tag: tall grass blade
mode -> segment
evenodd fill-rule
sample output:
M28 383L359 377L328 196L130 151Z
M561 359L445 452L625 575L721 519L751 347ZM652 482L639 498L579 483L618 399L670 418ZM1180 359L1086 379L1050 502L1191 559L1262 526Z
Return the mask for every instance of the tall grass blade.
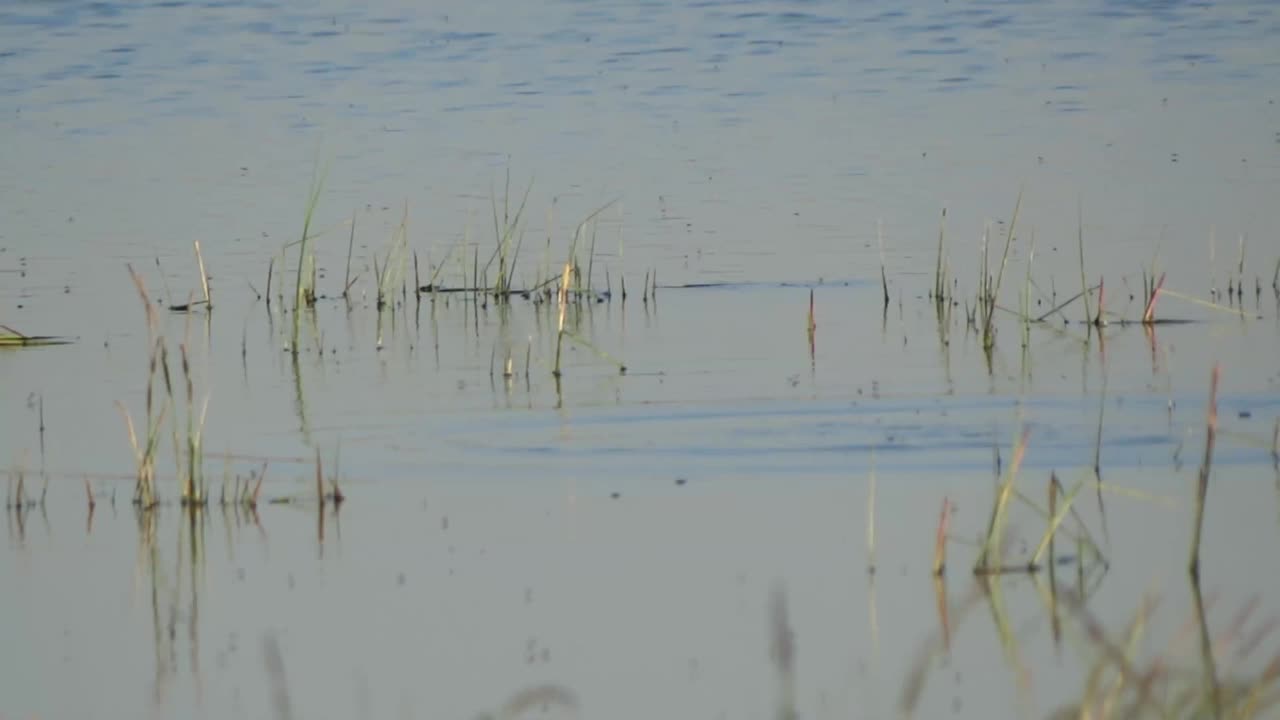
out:
M312 292L309 288L308 260L311 256L310 249L311 234L310 230L314 214L324 185L325 173L319 173L313 176L305 213L302 231L299 241L298 261L295 282L292 331L290 350L295 357L299 352L302 317L302 311L311 304L309 298Z
M1079 256L1081 285L1082 289L1081 294L1083 298L1085 319L1086 324L1090 322L1092 318L1089 295L1090 290L1087 283L1085 264L1082 203L1078 200L1077 208L1078 210L1078 248Z
M1204 456L1198 473L1193 532L1190 560L1190 573L1193 578L1198 578L1200 569L1200 550L1204 511L1207 494L1217 430L1217 394L1221 369L1215 364L1211 376L1211 382L1206 415L1206 439Z
M1022 197L1022 191L1019 191L1007 233L1006 241L1001 260L993 288L991 290L985 312L983 332L984 346L988 350L994 347L995 340L993 323L996 304L1002 282L1003 274L1007 265L1010 251L1015 238L1016 229ZM984 261L984 274L986 266Z

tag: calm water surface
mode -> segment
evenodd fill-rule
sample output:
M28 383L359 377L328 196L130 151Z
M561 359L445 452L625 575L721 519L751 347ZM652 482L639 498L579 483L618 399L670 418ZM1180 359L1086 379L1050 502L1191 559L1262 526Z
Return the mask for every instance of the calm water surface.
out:
M1056 643L1043 577L1002 580L998 600L967 606L975 542L988 524L995 464L1007 469L1019 427L1029 428L1022 489L1038 502L1052 471L1070 488L1101 468L1106 513L1089 486L1076 508L1110 560L1107 570L1060 547L1064 592L1086 589L1088 614L1120 634L1149 593L1162 599L1144 653L1195 671L1200 657L1184 637L1196 603L1185 570L1195 472L1202 452L1210 368L1221 363L1220 424L1203 550L1210 629L1229 634L1237 610L1256 600L1244 636L1279 614L1274 553L1280 530L1271 425L1280 413L1280 315L1271 283L1280 255L1279 9L1271 2L912 3L760 2L341 3L0 2L0 325L75 338L74 345L0 352L0 457L44 505L6 513L0 603L9 631L0 652L0 717L790 717L897 717L914 670L929 665L916 716L1043 717L1079 699L1098 652L1065 609L1066 640ZM177 304L199 285L191 243L201 241L217 310L161 316L176 371L179 342L189 350L213 488L268 465L263 497L301 501L188 518L171 506L141 517L129 503L133 458L117 402L141 418L147 378L147 324L125 264L140 270L152 295ZM464 294L400 298L392 312L376 312L374 271L404 215L421 274L458 288L494 249L493 208L529 189L515 283L528 288L564 262L576 224L598 208L592 280L613 298L570 311L571 327L627 370L582 344L567 346L564 378L553 379L557 312L519 298L505 309ZM299 234L317 165L325 177L314 220L320 299L295 364L286 348L292 321L276 294L292 292L295 250L264 303L269 263ZM984 228L997 263L1022 193L991 360L964 316L975 292ZM1079 235L1091 284L1102 278L1112 323L1100 338L1083 327L1078 302L1023 336L1015 315L1030 268L1032 315L1046 314L1080 290ZM944 497L953 504L945 634L931 577L935 526ZM958 303L941 324L928 298L942 224ZM1225 677L1254 677L1277 651L1268 634L1250 654L1228 643L1217 665ZM350 499L338 515L311 502L316 447ZM1046 520L1025 504L1013 511L1009 557L1026 562ZM1157 316L1193 322L1142 329L1142 272L1167 273ZM1242 282L1236 314L1197 303ZM162 494L177 494L169 438L160 457ZM793 694L776 637L784 626L794 639ZM354 216L353 303L340 295ZM874 497L876 574L866 573L870 500ZM882 311L882 257L891 301ZM806 334L811 289L817 330ZM640 290L656 272L657 298Z

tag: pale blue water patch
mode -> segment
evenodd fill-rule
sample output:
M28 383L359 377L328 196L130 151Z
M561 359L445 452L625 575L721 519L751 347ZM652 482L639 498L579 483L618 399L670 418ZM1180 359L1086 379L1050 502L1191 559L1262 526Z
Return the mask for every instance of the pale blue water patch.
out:
M940 475L972 479L975 497L986 492L999 460L1007 469L1018 433L1026 429L1028 442L1022 468L1036 485L1051 471L1073 479L1092 470L1097 439L1098 400L1090 398L948 398L890 398L837 402L637 405L566 412L519 412L493 417L452 416L449 422L393 434L395 446L408 450L429 443L423 431L481 456L468 461L476 481L525 484L552 480L566 471L603 491L609 484L650 492L680 478L692 481L723 480L765 485L783 476L790 480L862 477L873 470L928 484ZM1099 463L1104 477L1143 471L1188 479L1197 467L1204 442L1203 408L1188 397L1172 412L1164 399L1139 396L1109 398L1105 409ZM1260 440L1270 426L1236 418L1233 408L1246 401L1260 417L1271 418L1280 404L1280 395L1261 398L1221 397L1222 431L1213 464L1222 483L1251 477L1247 471L1269 461L1269 449L1240 439L1252 433ZM388 475L402 475L401 458L389 457L384 463L357 451L366 463L384 467ZM436 458L435 467L446 477L462 471L450 458Z

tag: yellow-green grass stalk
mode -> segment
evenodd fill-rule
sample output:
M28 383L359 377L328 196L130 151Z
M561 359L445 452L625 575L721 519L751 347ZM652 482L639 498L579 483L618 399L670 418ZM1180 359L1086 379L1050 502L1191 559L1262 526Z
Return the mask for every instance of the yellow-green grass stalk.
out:
M391 296L397 283L401 281L408 257L408 206L406 201L401 222L393 233L380 271L377 276L378 281L376 305L379 310L384 309L391 301ZM379 266L375 256L375 269Z
M6 325L0 325L0 349L11 348L34 347L67 344L72 341L68 338L53 336L33 336L24 334Z
M1055 537L1063 522L1072 511L1074 502L1079 493L1086 485L1085 479L1078 480L1068 493L1060 493L1060 485L1056 475L1051 475L1049 495L1050 521L1029 563L1029 569L1040 568L1045 560L1046 551L1048 555L1047 562L1051 564L1055 562L1052 549ZM1057 501L1059 495L1063 496L1060 506ZM1078 558L1077 562L1083 562L1083 558Z
M947 282L947 271L945 259L945 232L946 208L943 208L940 220L935 268L934 299L935 303L940 309L946 302Z
M496 246L494 252L485 266L486 275L491 264L496 260L498 264L496 280L492 290L496 300L506 299L512 293L516 263L523 240L523 215L533 184L531 179L524 193L514 216L510 215L509 198L510 177L508 172L502 219L500 223L495 198L491 195L491 200Z
M314 303L313 275L308 266L315 267L310 250L312 220L324 185L325 173L314 174L309 193L301 236L297 243L299 247L295 284L291 346L291 353L296 356L299 351L302 311Z
M992 349L995 343L994 320L994 314L1003 276L1015 235L1023 192L1019 191L1007 233L1006 241L999 268L996 274L994 286L991 290L983 319L983 336L984 348L988 350ZM984 275L987 269L984 261Z
M196 239L193 243L199 271L204 303L206 310L211 310L212 306L210 288L201 250L200 242Z
M348 294L353 283L351 279L351 264L357 220L357 214L353 210L349 238L349 243L344 275L342 297L347 300L351 299ZM415 268L416 266L416 254L415 256Z
M1007 523L1010 501L1015 493L1015 484L1020 466L1025 454L1030 429L1024 428L1015 445L1009 466L999 487L992 511L987 535L974 568L975 573L983 574L1001 571L1001 559L998 555L1003 545L1004 534Z

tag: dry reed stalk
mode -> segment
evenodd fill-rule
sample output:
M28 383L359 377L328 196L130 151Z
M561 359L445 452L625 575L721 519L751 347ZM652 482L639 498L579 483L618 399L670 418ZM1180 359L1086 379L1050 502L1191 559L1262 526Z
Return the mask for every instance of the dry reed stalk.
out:
M1099 285L1099 292L1097 312L1092 322L1093 326L1097 328L1102 328L1106 323L1104 318L1105 300L1105 278L1101 278Z
M1074 485L1069 493L1062 492L1062 486L1055 473L1051 472L1049 484L1049 524L1028 565L1028 570L1036 570L1041 566L1043 557L1048 553L1048 561L1051 565L1055 562L1053 548L1054 537L1068 515L1074 512L1074 501L1086 484L1083 480ZM1089 543L1097 553L1096 545L1090 539ZM1064 499L1058 508L1058 495ZM1083 556L1076 561L1083 564Z
M341 445L339 441L335 454L335 459L333 468L334 472L330 481L331 489L330 496L335 508L335 512L343 501L345 500L345 496L340 489L338 481L340 474L340 457Z
M933 568L934 577L941 577L945 574L946 562L946 542L948 533L951 505L949 498L944 496L943 502L935 537L935 542Z
M148 329L148 347L154 344L154 335L158 328L158 319L154 308L151 302L142 277L133 269L131 265L125 264L128 270L138 292L145 311Z
M885 307L887 307L890 300L887 285L887 278L885 266L885 262L883 232L883 225L882 221L877 221L877 235L880 259L880 271L882 283L883 301Z
M814 294L814 290L811 288L809 300L808 315L807 328L811 340L816 330L815 305Z
M1055 517L1059 482L1055 472L1051 471L1048 486L1048 506L1050 519ZM1051 582L1053 577L1053 569L1056 563L1056 557L1054 547L1054 542L1055 532L1048 532L1048 560Z
M945 272L944 251L946 208L943 208L940 221L935 270L934 296L935 304L940 307L946 302L946 288L947 280Z
M868 488L868 506L867 535L868 557L868 573L874 575L876 571L876 515L875 511L876 505L876 475L874 465L874 452L873 450L872 467L869 477Z
M267 467L267 463L264 462L261 470L258 475L256 482L248 503L251 508L257 506L259 501L260 493L265 478L265 474Z
M565 324L569 293L569 285L573 271L571 262L566 262L563 271L557 300L558 306L558 325L555 360L553 375L557 378L561 376L561 366L562 348L565 331Z
M1212 371L1206 421L1206 437L1205 452L1198 474L1194 521L1189 570L1193 578L1199 578L1200 558L1200 549L1204 512L1217 430L1217 396L1220 374L1220 368L1216 363Z
M349 290L351 286L350 271L357 217L356 213L353 209L350 233L349 234L349 243L344 276L342 297L349 300ZM415 269L416 267L416 253L415 255Z
M984 349L991 350L994 346L995 341L994 326L994 314L1004 272L1006 268L1009 255L1015 236L1016 226L1019 214L1022 195L1021 190L1017 198L1007 233L1006 241L999 268L996 275L994 287L991 289L985 311L983 330ZM983 271L985 276L987 270L986 261L984 256Z
M946 584L944 576L936 573L933 579L936 609L939 619L939 629L941 634L942 648L943 652L949 652L951 648L951 628L949 606L947 599Z
M211 297L207 275L202 255L199 240L193 242L198 265L206 310L212 310Z
M1243 278L1245 251L1245 244L1246 238L1243 233L1239 235L1238 242L1237 289L1238 287L1238 294L1242 297L1244 279Z
M319 448L316 448L315 454L316 458L316 466L315 475L317 494L317 499L320 509L323 510L325 503L325 499L322 476L322 463Z
M419 273L419 260L416 248L413 252L414 278L415 297L420 300L422 289Z
M208 405L208 397L204 402L198 424L195 418L194 390L187 345L184 341L180 346L181 365L185 382L187 405L187 459L186 478L181 494L181 500L184 504L201 505L206 501L205 494L203 470L202 432Z
M1146 307L1144 311L1142 320L1143 324L1151 325L1154 321L1154 313L1156 302L1165 282L1166 274L1162 273L1159 279L1155 284L1150 291Z
M268 310L270 309L271 301L271 288L275 257L273 254L269 260L267 275L265 297Z
M1218 294L1216 283L1216 277L1214 271L1214 266L1216 258L1216 228L1211 227L1209 238L1209 262L1210 284L1210 297L1216 301Z

